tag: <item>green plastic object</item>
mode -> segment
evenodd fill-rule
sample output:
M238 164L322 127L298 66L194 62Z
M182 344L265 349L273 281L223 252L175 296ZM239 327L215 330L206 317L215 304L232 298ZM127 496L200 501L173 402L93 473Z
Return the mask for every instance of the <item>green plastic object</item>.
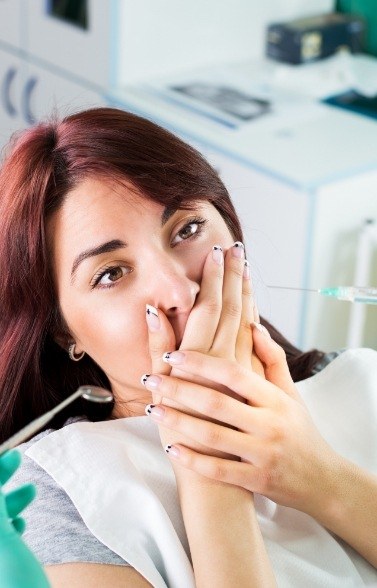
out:
M48 580L40 563L21 538L21 534L25 527L24 521L19 515L33 499L36 493L34 485L28 483L5 495L1 486L0 491L0 580L1 588L51 588ZM0 485L4 485L18 468L21 461L21 457L18 451L12 450L0 456Z
M339 12L357 15L363 18L366 22L366 28L365 51L377 57L377 4L376 0L337 0L336 5L336 10Z

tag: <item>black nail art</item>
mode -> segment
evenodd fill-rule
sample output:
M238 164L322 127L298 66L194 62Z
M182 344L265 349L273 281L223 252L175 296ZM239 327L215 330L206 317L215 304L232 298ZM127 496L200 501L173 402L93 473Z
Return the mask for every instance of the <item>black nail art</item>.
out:
M150 374L144 374L141 379L141 383L144 385L146 384L148 377L149 379Z
M153 314L153 315L158 317L158 312L156 308L151 305L147 304L146 305L146 312L148 315Z
M166 453L169 453L170 449L171 449L172 445L167 445L165 448Z
M151 409L155 407L155 405L153 404L149 404L147 410L145 411L149 414L151 414Z

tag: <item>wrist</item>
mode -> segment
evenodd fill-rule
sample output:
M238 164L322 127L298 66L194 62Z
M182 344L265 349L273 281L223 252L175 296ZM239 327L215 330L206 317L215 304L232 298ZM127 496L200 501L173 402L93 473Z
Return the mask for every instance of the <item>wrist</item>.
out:
M336 521L345 516L345 481L349 473L350 462L334 452L331 451L325 462L321 463L319 468L316 472L316 482L312 486L309 498L305 502L306 509L301 509L314 518L321 524L330 530L336 527Z

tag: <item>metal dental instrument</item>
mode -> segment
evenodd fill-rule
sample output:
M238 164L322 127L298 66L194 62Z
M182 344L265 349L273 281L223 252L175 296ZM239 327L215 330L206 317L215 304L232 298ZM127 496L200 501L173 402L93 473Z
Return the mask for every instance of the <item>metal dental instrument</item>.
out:
M301 291L315 292L328 297L334 297L339 300L354 302L358 302L366 304L377 304L377 287L367 287L345 286L332 287L317 289L302 288L268 285L267 288Z
M98 403L108 403L113 400L113 396L111 392L100 387L88 385L82 385L74 393L59 404L54 408L34 420L12 436L0 446L0 455L6 451L18 445L30 437L37 432L65 407L78 398L82 397L87 400Z

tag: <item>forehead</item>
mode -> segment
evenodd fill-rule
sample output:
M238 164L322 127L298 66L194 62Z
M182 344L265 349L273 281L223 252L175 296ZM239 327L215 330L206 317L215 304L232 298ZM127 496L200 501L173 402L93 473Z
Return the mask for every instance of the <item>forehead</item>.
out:
M142 218L144 223L157 221L161 216L164 207L141 195L132 186L96 179L86 179L67 194L63 204L57 211L53 213L47 224L47 230L51 244L67 236L71 239L80 238L85 234L88 238L97 236L98 232L105 233L109 231L113 233L119 229L123 228L126 221L128 226L134 222L139 222Z

